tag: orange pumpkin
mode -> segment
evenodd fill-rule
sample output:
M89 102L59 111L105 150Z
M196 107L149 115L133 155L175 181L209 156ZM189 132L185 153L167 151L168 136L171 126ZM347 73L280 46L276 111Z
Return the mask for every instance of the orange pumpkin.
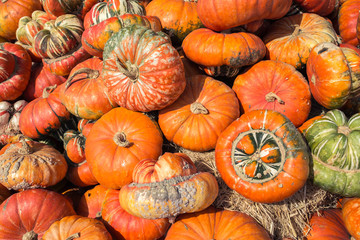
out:
M104 201L106 192L108 189L104 187L101 185L97 185L94 187L86 191L81 198L77 207L76 212L80 215L85 217L96 218L100 218L101 220L101 208Z
M181 215L173 225L172 225L167 233L165 240L175 240L179 239L186 240L213 239L223 239L252 240L270 240L271 238L264 228L257 223L255 219L241 212L236 211L222 210L210 207L202 211L194 213L189 213Z
M338 18L339 32L342 39L343 43L348 43L352 45L356 46L359 44L356 33L357 21L359 16L360 4L360 0L348 0L341 4L339 9Z
M299 126L307 119L311 109L311 95L309 85L307 81L299 71L289 64L280 61L264 60L254 65L246 72L237 76L233 85L233 89L240 101L241 105L245 112L247 112L258 109L270 109L284 114L295 126Z
M159 125L166 138L170 141L184 148L194 151L207 151L215 148L218 137L225 128L233 121L240 116L240 110L239 103L233 90L223 82L214 79L205 75L196 75L187 78L187 84L183 93L175 103L159 111Z
M147 116L141 113L132 111L125 108L118 107L111 110L105 114L98 120L94 124L86 140L85 147L85 155L91 171L98 182L102 185L109 188L118 189L127 184L132 183L132 173L135 166L140 160L147 158L158 158L162 152L162 145L163 141L161 133L156 124Z
M215 150L215 158L216 166L226 184L232 189L249 199L256 202L267 203L279 202L291 196L304 186L309 174L309 166L310 154L306 142L293 124L283 115L278 112L271 110L254 110L244 114L227 127L222 133L219 138Z
M360 240L360 198L352 198L348 199L345 199L342 203L342 215L344 222L346 228L351 235L355 240Z

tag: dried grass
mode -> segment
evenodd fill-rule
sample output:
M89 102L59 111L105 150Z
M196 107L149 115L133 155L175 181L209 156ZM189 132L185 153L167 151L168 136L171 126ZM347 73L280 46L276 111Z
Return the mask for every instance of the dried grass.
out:
M280 202L271 204L267 204L257 203L243 197L243 196L232 190L225 184L216 168L214 151L202 153L194 152L181 148L178 151L185 153L193 160L199 171L206 171L212 173L217 179L219 186L219 194L213 205L216 207L231 210L235 210L243 212L255 218L269 233L273 239L281 239L285 237L296 239L303 239L303 230L308 223L311 215L321 209L335 207L338 197L327 192L313 185L309 182L300 190L291 197Z

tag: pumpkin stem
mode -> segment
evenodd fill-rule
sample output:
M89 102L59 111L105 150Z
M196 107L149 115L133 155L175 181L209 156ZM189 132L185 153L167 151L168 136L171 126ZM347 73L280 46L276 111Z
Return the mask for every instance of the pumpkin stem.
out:
M55 84L56 85L46 87L43 89L42 98L48 98L48 97L50 94L51 93L56 89L57 85Z
M129 78L134 83L136 83L138 79L139 75L139 71L137 66L128 61L125 63L121 63L119 59L117 57L116 59L116 65L119 70L120 71Z
M37 240L38 238L38 234L36 233L32 230L26 233L22 236L22 240Z
M71 240L76 238L80 238L80 232L73 234L66 238L66 240Z
M205 114L203 115L209 114L209 112L207 108L202 104L198 102L195 102L191 104L190 107L191 112L195 114Z
M339 126L338 129L338 133L344 134L346 136L350 134L351 130L348 126Z
M265 97L266 101L269 102L274 102L276 100L281 104L285 104L285 103L279 96L278 97L275 93L272 92L268 93Z
M132 145L128 140L127 141L126 134L123 132L119 132L115 134L113 138L114 142L119 146L124 147L128 147Z
M292 36L296 37L297 36L299 35L302 30L301 29L299 25L297 24L294 25L295 28L293 34L292 32Z
M32 149L26 141L24 137L20 137L19 141L22 143L22 147L18 150L18 153L26 155L26 154L30 154L34 151Z
M100 219L102 216L101 211L100 211L96 213L95 217L96 219Z
M78 81L79 81L83 80L87 78L94 79L98 78L100 75L100 74L99 70L97 70L89 68L81 68L79 69L73 73L71 75L67 80L65 85L65 89L66 89L72 84ZM77 79L76 81L72 82L73 78L79 74L80 74L84 73L86 74L86 77Z

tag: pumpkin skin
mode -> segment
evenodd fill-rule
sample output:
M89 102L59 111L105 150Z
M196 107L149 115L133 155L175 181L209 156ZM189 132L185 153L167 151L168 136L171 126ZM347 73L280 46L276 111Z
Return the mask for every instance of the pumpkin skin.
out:
M106 193L102 208L101 214L103 218L107 223L106 227L107 226L114 239L121 240L149 240L158 239L162 237L166 232L170 225L170 224L167 218L163 218L151 220L137 217L130 214L125 211L121 206L119 202L119 190L115 190L109 189Z
M360 4L360 0L349 0L340 5L338 16L338 21L339 33L342 39L343 43L348 43L352 45L357 46L359 42L356 36L356 31L357 21L359 14Z
M85 187L94 185L98 184L98 182L95 178L90 170L89 164L85 159L83 162L76 164L69 163L69 168L66 175L66 179L70 182L76 186L81 187Z
M350 96L352 88L352 77L348 62L342 49L334 44L330 43L320 43L311 50L306 68L306 72L308 77L311 92L315 100L321 105L329 109L334 109L342 107L346 103Z
M80 118L95 120L99 118L104 114L109 111L117 105L110 97L106 88L100 76L103 62L98 58L90 58L78 64L72 69L64 86L60 92L60 99L70 113Z
M308 128L305 135L306 139L311 150L313 162L313 180L314 184L327 191L347 197L360 197L360 187L357 183L360 178L360 164L359 160L360 152L358 148L360 132L360 112L348 119L342 111L335 109L326 113L322 118L315 121Z
M359 240L360 238L360 229L359 231L360 225L360 199L358 198L354 198L350 199L345 199L343 203L342 202L342 207L341 211L345 226L348 231L355 240Z
M306 227L304 230L305 239L308 240L350 240L350 235L346 229L344 223L343 218L341 213L341 209L325 209L327 210L322 210L318 213L315 213L311 218L309 222L310 228Z
M307 145L301 135L292 123L284 115L272 110L254 110L244 114L227 127L222 133L219 138L215 150L215 158L216 166L224 182L231 188L252 201L264 203L272 203L281 201L289 197L303 187L309 175L309 162L310 156Z
M332 25L328 20L316 14L310 13L304 13L291 16L285 17L272 23L268 28L269 29L263 38L265 44L268 51L267 58L271 60L278 60L290 64L298 69L305 67L308 58L313 47L319 43L326 42L330 42L336 44L340 43L340 42Z
M347 46L350 44L340 44L340 47L344 54L347 62L349 66L351 74L351 89L349 99L353 99L359 97L360 97L360 49L355 48L357 47L351 48Z
M110 234L106 229L103 223L96 219L84 217L76 215L71 216L67 216L53 223L49 228L44 234L42 238L44 240L64 240L73 239L84 240L88 239L99 240L111 240L112 238Z
M95 218L101 218L101 211L102 205L104 201L106 192L108 189L104 187L101 185L96 185L95 187L86 191L83 195L80 200L77 208L76 211L79 215L86 217Z
M9 189L20 190L34 188L43 188L55 185L64 178L68 169L68 166L65 159L61 153L49 145L33 141L29 141L21 140L21 142L12 144L4 153L0 155L0 164L2 169L0 176L0 183Z
M186 84L184 67L179 54L176 49L172 46L167 35L161 32L157 32L145 27L136 25L132 25L122 29L111 37L105 45L103 56L103 69L101 76L105 85L108 89L110 95L119 106L136 111L147 112L161 109L173 103L181 94L184 90Z
M311 13L315 13L321 16L326 16L330 14L338 8L339 4L339 0L330 0L326 1L318 0L294 0L294 4L295 3L301 7L305 12Z
M270 240L270 237L264 228L257 223L255 219L241 212L236 211L222 210L210 207L202 211L194 213L187 213L179 216L177 220L170 228L167 233L165 240L173 240L180 239L187 240L210 239L216 239L221 240L226 239L249 240Z
M59 98L59 87L54 88L45 88L44 91L43 96L34 100L27 104L23 110L20 115L19 124L20 131L26 136L35 139L39 138L42 136L47 135L54 130L59 129L63 121L70 119L71 114L67 110L61 102Z
M202 152L214 149L219 135L233 121L240 116L240 109L238 100L233 90L224 83L214 79L205 75L196 75L187 78L187 85L182 95L171 105L159 111L158 123L166 139L184 148L194 151Z
M307 119L311 109L311 96L309 84L302 74L289 64L280 61L264 60L254 65L244 73L237 76L232 87L238 98L245 113L257 109L268 109L277 111L283 114L297 127L299 126Z
M51 19L55 19L60 16L62 15L69 14L73 14L80 18L80 19L84 19L85 15L91 8L94 5L99 1L95 0L70 0L72 1L66 0L40 0L45 11L51 18Z
M23 92L28 84L30 76L31 70L31 66L32 62L30 56L24 48L20 45L7 42L3 42L5 43L0 43L0 55L1 59L0 64L0 101L5 101L14 100L21 96Z
M217 31L221 31L260 20L267 19L275 19L282 18L290 9L292 1L288 0L234 0L218 1L214 0L210 1L202 0L198 0L197 9L200 20L207 28ZM229 6L233 6L230 9Z
M201 28L193 31L185 38L182 44L183 50L187 58L200 65L209 67L214 66L221 66L225 65L232 68L239 68L243 66L251 65L262 59L266 53L265 45L259 37L251 33L241 32L227 34L225 33L217 33L209 29Z
M0 37L10 40L16 40L16 31L18 27L18 23L20 18L24 16L30 16L33 11L37 10L41 10L42 6L39 0L9 0L0 2Z
M30 189L12 195L8 198L0 205L1 209L0 214L0 239L34 239L36 233L39 240L50 226L54 222L66 216L74 215L76 214L70 202L66 198L66 197L58 193L49 190L41 189Z
M86 140L85 147L85 155L91 171L99 183L107 188L118 189L127 184L132 183L132 174L134 166L141 160L147 158L152 158L156 159L161 155L163 139L160 131L154 122L147 116L141 113L131 111L124 108L119 107L111 110L105 114L98 120L94 124Z
M172 1L164 0L152 0L146 7L146 16L155 16L159 18L164 29L168 31L170 36L174 36L176 41L181 43L186 36L191 32L196 29L203 27L203 25L198 16L197 11L197 0L170 0Z
M299 131L304 137L307 129L315 120L319 119L324 116L325 113L321 113L323 114L318 115L307 120L300 126L298 128Z
M183 154L179 155L166 153L158 159L158 162L145 159L139 162L136 166L133 172L133 180L134 182L121 188L119 194L119 199L121 207L130 214L141 218L152 219L175 217L180 214L191 212L201 211L211 205L218 195L218 185L215 177L211 174L207 172L196 173L196 168L189 157Z

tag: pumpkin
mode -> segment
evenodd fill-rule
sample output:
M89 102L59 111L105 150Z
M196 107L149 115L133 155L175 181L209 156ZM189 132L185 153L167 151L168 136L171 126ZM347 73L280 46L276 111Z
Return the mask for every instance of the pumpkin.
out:
M45 88L43 92L43 96L34 100L27 104L20 114L19 125L20 131L26 136L36 139L49 134L53 131L60 128L62 121L69 120L71 115L64 106L61 102L59 98L59 87L49 87Z
M350 236L348 232L345 227L341 212L341 209L325 209L313 214L309 222L309 225L305 227L304 231L305 239L308 240L343 240L350 239Z
M197 9L198 14L201 21L207 28L217 31L220 31L257 21L265 19L278 19L283 17L290 9L292 1L288 0L231 0L221 1L213 0L209 1L203 0L198 0Z
M62 76L56 75L52 73L45 68L44 67L42 63L36 63L32 65L31 71L31 75L29 81L29 82L22 96L23 96L25 100L30 101L31 101L42 96L42 94L45 88L48 87L56 85L60 85L66 81L66 78Z
M149 240L158 239L162 237L166 232L170 225L169 220L165 218L155 219L153 220L141 218L134 216L126 212L121 206L119 202L119 190L107 189L101 211L102 218L106 221L106 225L114 238L120 240Z
M178 217L176 221L169 229L164 240L174 240L178 239L187 240L210 239L227 239L250 240L270 240L271 238L264 228L258 224L254 218L244 213L238 211L234 211L217 209L213 207L210 207L202 211L194 213L187 213Z
M320 43L311 50L306 68L306 72L309 80L310 89L313 96L318 103L328 109L334 109L342 107L348 100L351 94L352 88L352 72L343 50L334 44L330 43Z
M82 196L80 200L77 208L76 211L79 215L86 217L95 218L101 219L101 211L102 205L104 201L106 192L108 189L104 187L101 185L97 185L92 188L86 191Z
M97 57L102 58L104 48L106 43L113 34L119 31L122 27L128 26L132 24L136 24L149 27L157 32L162 30L160 19L156 17L152 16L144 16L136 14L125 14L123 15L109 18L93 26L88 28L83 32L81 40L83 46L88 53L92 55Z
M12 135L13 136L19 133L20 133L19 124L19 120L21 112L26 105L28 103L24 100L19 100L13 103L12 103L5 101L0 102L0 136Z
M318 0L294 0L294 4L295 3L302 9L306 12L311 13L315 13L321 16L326 16L332 13L338 9L339 5L339 0L330 0L326 1Z
M183 64L178 52L171 44L168 37L163 32L156 32L144 26L133 25L123 28L109 39L105 45L103 56L103 69L101 75L105 85L108 89L110 96L119 106L136 111L147 112L161 109L173 103L181 94L184 91L186 83Z
M24 16L30 16L34 10L41 10L42 6L39 0L2 0L0 3L0 37L10 40L16 40L16 31L18 27L18 23L20 18Z
M313 163L312 168L313 180L314 184L329 192L338 194L342 196L351 197L360 196L360 187L357 183L360 178L360 164L359 160L360 153L357 147L359 143L360 125L360 112L348 119L343 112L337 109L330 110L321 118L313 122L307 129L305 136L311 150Z
M348 43L352 45L357 46L359 43L356 34L357 19L358 19L360 7L360 0L349 0L340 5L338 16L338 25L340 37L342 38L343 43Z
M80 19L84 19L85 15L91 8L94 5L99 1L97 0L70 0L72 1L66 0L40 0L43 7L45 11L49 16L51 19L55 19L60 16L62 15L69 14L73 14L80 18Z
M23 139L7 148L5 152L0 157L0 164L2 170L0 174L0 183L9 189L18 190L33 188L43 188L52 186L58 183L65 177L68 167L65 159L61 153L54 148L46 144L33 141L26 141Z
M132 215L143 218L149 219L153 219L174 217L183 213L200 211L206 208L212 204L218 195L218 184L215 177L208 172L203 172L197 173L195 166L187 155L181 154L164 153L158 160L144 159L137 164L133 172L133 183L126 185L120 189L119 198L120 204L123 209Z
M88 134L89 134L92 127L96 121L95 120L81 119L78 122L78 123L77 127L79 132L81 132L84 137L87 138Z
M135 0L109 0L107 1L100 2L94 5L84 17L84 25L85 29L98 24L103 21L111 17L124 15L128 13L131 14L145 15L145 8L141 5L139 1Z
M214 79L205 75L195 75L187 78L187 85L182 95L171 105L159 111L159 125L166 139L184 148L194 151L207 151L215 148L218 137L225 128L233 121L240 116L240 110L239 103L233 90L223 82Z
M272 203L281 201L291 196L305 185L309 172L309 168L310 154L306 143L292 122L282 114L273 110L255 110L245 113L232 123L223 131L218 140L215 150L215 158L216 166L223 180L229 187L252 201L264 203Z
M77 215L69 216L64 217L60 220L54 222L44 234L41 240L65 240L76 239L81 240L92 239L107 240L111 240L112 238L110 234L106 229L103 223L96 219L84 217Z
M85 159L85 143L86 139L82 134L82 133L75 130L67 130L64 134L63 136L64 148L66 155L72 163L80 163L87 159Z
M174 38L175 42L181 43L188 34L194 30L203 27L203 25L198 16L197 9L197 0L152 0L146 7L146 16L155 16L159 18L163 27L165 31L168 31L170 36Z
M358 198L353 198L349 199L345 199L342 203L342 207L341 211L345 226L348 231L355 240L359 240L360 238L360 199Z
M104 186L109 188L118 189L127 184L132 183L132 175L133 169L138 162L145 158L156 158L160 156L162 152L162 145L163 141L161 133L156 124L147 116L141 113L129 110L119 107L113 109L106 113L98 120L94 124L86 140L85 147L85 155L91 171L99 183Z
M305 121L302 125L297 128L301 134L303 134L304 137L306 132L306 131L309 126L316 120L319 119L324 116L325 113L320 113L322 114L313 117Z
M74 215L76 214L72 206L65 196L50 190L42 189L31 189L13 194L0 205L0 239L41 239L44 233L50 226L54 222L66 216Z
M69 164L69 168L66 175L66 179L70 182L76 186L81 187L85 187L94 185L98 184L98 182L90 170L89 163L85 160L80 163L74 163L70 162Z
M272 23L268 28L269 29L262 39L264 42L268 51L267 54L267 58L271 60L278 60L290 64L298 69L305 67L311 51L313 47L319 43L328 42L336 44L341 43L331 23L323 17L313 13L303 13L285 17Z
M0 43L0 101L5 101L14 100L21 96L27 85L29 81L31 70L31 66L32 62L30 56L24 48L19 45L8 42L3 42L5 43Z
M277 111L284 115L297 127L299 126L307 119L311 109L311 96L309 84L302 74L291 65L280 61L268 60L258 62L244 73L237 76L232 87L238 98L245 113L257 109L267 109Z
M251 33L242 32L228 33L218 33L206 28L200 28L193 31L188 35L187 35L182 44L183 50L187 58L196 63L202 66L209 67L213 67L226 66L232 69L236 69L256 63L264 57L266 53L265 45L259 37Z
M110 97L101 77L102 61L98 58L90 58L76 65L71 71L65 85L60 93L60 99L69 112L77 117L87 119L91 119L95 120L99 118L104 114L109 111L117 105Z
M347 62L348 63L351 74L351 87L349 99L352 99L360 97L360 49L353 47L354 48L349 47L349 44L340 44L340 47L344 54Z

